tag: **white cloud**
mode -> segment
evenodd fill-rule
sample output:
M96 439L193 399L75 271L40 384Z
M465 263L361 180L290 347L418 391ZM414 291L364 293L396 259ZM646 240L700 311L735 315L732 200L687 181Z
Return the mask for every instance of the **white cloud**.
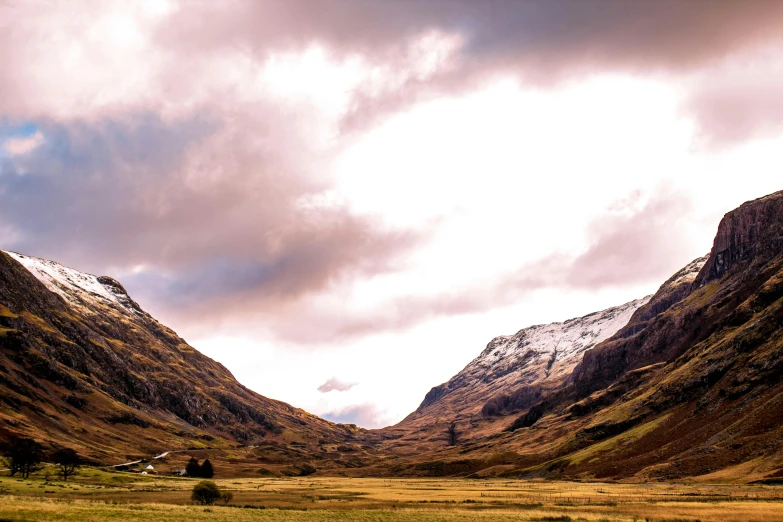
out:
M0 58L7 70L0 82L0 115L62 124L133 120L128 115L151 114L164 123L204 119L215 126L214 132L153 173L133 172L134 180L159 178L171 185L143 187L144 219L165 216L171 228L155 227L151 238L132 230L111 230L125 244L160 251L166 260L192 257L208 266L213 254L253 257L260 242L280 250L291 227L287 203L319 225L320 211L345 210L394 229L411 228L424 238L399 259L376 259L361 247L371 242L371 234L359 226L359 240L340 249L346 260L379 264L356 275L330 270L295 301L270 305L240 292L221 296L221 306L202 300L209 312L202 317L149 295L143 304L204 352L224 363L247 387L317 413L374 427L400 420L417 406L429 388L448 379L479 353L490 338L534 324L567 319L643 296L683 264L708 250L720 215L744 201L779 189L783 147L778 134L781 113L740 97L731 116L755 130L757 118L748 118L747 105L769 122L762 140L702 151L697 145L704 117L681 109L693 106L688 90L713 89L715 77L737 79L719 99L740 92L771 68L763 55L749 70L722 64L686 79L659 73L609 74L598 70L571 83L532 86L521 81L519 71L499 57L469 82L450 89L443 75L461 76L470 37L421 26L399 38L387 30L388 48L372 42L348 51L327 39L287 39L287 27L263 27L283 34L278 42L243 40L248 34L266 36L251 25L220 34L221 24L207 16L225 4L192 4L151 0L141 4L107 0L64 5L63 12L31 1L0 9ZM443 294L469 300L482 289L501 287L522 269L557 255L576 260L601 240L602 229L627 232L617 214L634 215L665 188L686 203L666 215L666 231L655 231L679 249L656 252L649 279L586 289L562 284L526 290L515 288L502 298L459 316L423 307L410 314L408 298L436 302ZM43 134L6 140L0 146L11 156L32 155L45 142ZM135 258L120 266L125 253L117 251L110 263L129 276L156 270L155 259ZM225 191L223 200L204 199L206 209L180 201L183 185L197 195ZM94 264L101 256L64 236L73 251ZM18 240L25 232L10 224L0 227L0 242ZM782 77L779 65L762 94L772 100ZM105 148L120 158L100 165L124 165L121 139ZM290 20L297 30L312 22L307 9ZM313 266L325 264L329 245L310 256ZM358 336L342 335L356 323L368 327ZM193 47L166 36L199 38ZM66 207L75 215L84 202L70 200ZM175 26L193 15L195 26ZM101 221L87 211L86 226ZM280 219L268 227L265 212ZM111 176L102 170L94 178Z
M333 391L338 391L342 392L347 391L354 387L358 383L353 383L345 382L340 380L335 377L332 377L322 384L323 385L318 386L317 390L322 393L327 393Z
M28 153L43 143L44 138L40 131L36 131L33 135L25 137L7 139L2 145L6 152L12 155L20 155Z

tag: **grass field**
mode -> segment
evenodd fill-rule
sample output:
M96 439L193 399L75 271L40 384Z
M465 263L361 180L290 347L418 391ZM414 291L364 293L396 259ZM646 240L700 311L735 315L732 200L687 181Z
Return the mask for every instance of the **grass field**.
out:
M197 520L228 521L262 520L289 521L481 521L498 520L541 521L783 521L783 486L746 486L711 484L617 484L529 481L445 479L378 479L315 477L293 478L215 479L220 487L234 493L230 505L195 506L190 503L190 491L196 479L160 477L86 469L68 482L48 480L43 471L26 480L8 477L0 477L0 521L87 521L110 520L175 521Z

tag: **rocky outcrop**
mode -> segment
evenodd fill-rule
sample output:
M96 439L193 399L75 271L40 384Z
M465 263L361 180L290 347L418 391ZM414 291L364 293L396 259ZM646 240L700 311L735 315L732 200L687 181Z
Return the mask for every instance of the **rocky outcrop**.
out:
M600 346L586 354L582 362L575 370L572 379L579 395L584 396L607 386L631 370L655 363L673 361L691 346L713 333L717 323L704 320L704 310L699 307L681 307L674 313L666 313L694 292L730 273L737 276L732 282L732 288L725 284L722 289L726 294L731 293L734 306L753 290L753 280L764 276L764 265L780 256L783 251L783 191L746 203L726 214L719 225L712 250L706 258L697 259L663 285L647 305L639 309L626 327ZM752 283L743 290L732 294L731 290L741 286L747 281Z
M627 324L613 336L592 350L585 353L580 363L575 367L570 379L573 383L579 396L586 396L596 390L604 388L631 370L671 359L680 354L688 340L679 333L693 317L685 315L664 315L664 313L689 295L694 287L694 281L708 260L709 256L696 259L675 274L661 286L654 296L634 313Z
M783 462L783 445L779 444L783 433L783 333L783 193L777 193L743 205L723 218L709 258L693 262L686 278L677 275L669 280L645 307L640 308L624 329L586 354L572 376L571 383L542 397L508 427L516 435L528 437L532 430L576 433L562 441L559 450L548 457L557 459L559 476L624 477L636 475L648 478L675 479L729 469L721 477L740 477L751 469L760 476L777 471ZM583 460L577 453L605 437L619 437L595 459ZM695 277L693 268L705 264Z
M710 260L705 266L696 281L696 286L701 286L721 277L735 267L752 262L758 265L764 263L783 252L783 190L747 203L726 214L720 223L710 256Z

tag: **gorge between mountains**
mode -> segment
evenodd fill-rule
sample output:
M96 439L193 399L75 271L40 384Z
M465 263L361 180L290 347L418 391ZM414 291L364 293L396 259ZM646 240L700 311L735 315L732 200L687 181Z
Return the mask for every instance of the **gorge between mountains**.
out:
M87 275L54 262L0 250L0 443L18 435L33 438L47 448L71 447L98 466L148 459L163 452L172 452L171 468L181 467L191 453L208 452L216 468L231 476L288 476L310 474L374 477L429 477L438 476L659 481L711 476L742 483L783 478L783 191L738 206L720 221L710 254L692 261L662 284L654 295L561 323L529 326L512 335L496 337L458 375L432 388L416 410L395 426L374 430L330 422L293 406L258 394L240 384L223 365L205 356L143 310L114 278Z

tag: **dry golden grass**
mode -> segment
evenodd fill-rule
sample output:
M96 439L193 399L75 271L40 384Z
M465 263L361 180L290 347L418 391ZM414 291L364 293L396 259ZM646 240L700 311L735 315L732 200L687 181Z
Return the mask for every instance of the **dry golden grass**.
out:
M29 480L0 477L0 520L107 520L122 519L145 520L241 520L325 521L330 520L365 521L440 521L495 520L674 521L678 520L783 522L783 488L776 486L748 486L709 484L618 484L506 480L341 478L329 477L232 479L215 480L219 486L234 493L230 506L219 505L207 508L190 505L190 491L195 483L194 479L150 476L85 469L70 482L46 481L44 470Z

